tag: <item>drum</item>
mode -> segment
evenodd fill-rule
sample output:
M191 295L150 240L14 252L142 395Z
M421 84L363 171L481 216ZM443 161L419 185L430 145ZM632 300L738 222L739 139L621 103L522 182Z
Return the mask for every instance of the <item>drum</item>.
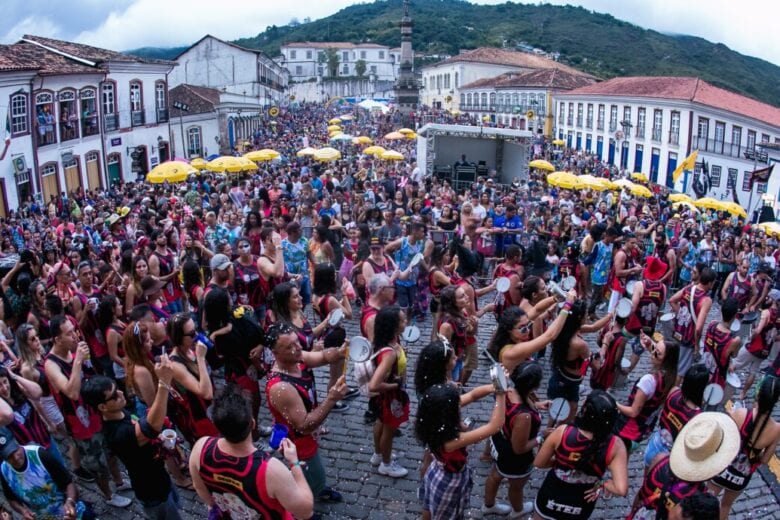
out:
M673 334L675 314L671 312L670 313L666 313L660 316L658 320L658 324L659 324L664 337L672 338Z
M630 316L632 309L632 301L627 298L621 298L618 303L616 307L616 316L617 316L623 319L627 318Z
M570 406L568 402L564 397L560 397L553 400L550 405L549 410L549 415L553 420L553 424L560 420L565 420L568 416L570 412Z
M490 369L490 377L495 390L498 392L506 392L508 388L508 382L506 376L503 365L499 364L494 364Z
M420 338L421 332L419 328L415 325L411 325L406 327L401 335L401 337L404 341L408 343L412 343L416 341Z
M371 357L372 349L371 343L365 338L361 336L355 336L350 340L349 347L349 357L351 361L358 363L366 361Z
M724 396L724 392L723 388L719 385L715 383L711 383L705 387L704 394L704 403L705 403L711 406L715 406L719 405L722 401Z
M726 377L726 381L728 385L736 389L742 389L742 382L738 375L733 372L729 372Z
M577 284L577 280L574 276L570 276L561 280L560 285L561 289L567 292L575 288Z
M626 283L626 294L630 297L632 297L634 288L637 282L636 280L631 280Z
M730 330L735 333L739 333L742 326L741 320L735 319L731 322Z
M621 363L621 368L626 369L627 369L630 367L631 363L630 359L628 358L622 358Z

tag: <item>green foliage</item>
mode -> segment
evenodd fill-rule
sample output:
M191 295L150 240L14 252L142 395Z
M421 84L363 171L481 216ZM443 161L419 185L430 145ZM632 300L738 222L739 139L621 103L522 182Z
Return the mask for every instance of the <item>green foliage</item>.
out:
M429 55L455 55L461 50L487 46L514 48L522 42L549 52L561 52L561 61L603 78L632 75L681 75L696 76L714 84L780 106L780 67L763 60L742 55L723 46L692 36L662 34L656 31L643 29L605 14L596 13L580 7L543 4L520 4L508 2L496 5L474 5L462 0L413 0L411 13L414 23L413 46L416 51ZM376 0L371 3L354 4L326 18L294 26L272 27L254 37L237 40L238 45L265 50L270 56L278 56L282 43L294 41L330 41L371 42L396 47L400 45L400 21L402 14L402 0ZM691 28L681 19L680 32Z
M358 77L363 77L367 69L367 65L365 60L359 59L361 60L356 61L355 64L355 72Z
M331 77L338 77L338 67L340 59L338 53L336 49L330 48L332 49L327 49L326 54L325 52L328 74Z

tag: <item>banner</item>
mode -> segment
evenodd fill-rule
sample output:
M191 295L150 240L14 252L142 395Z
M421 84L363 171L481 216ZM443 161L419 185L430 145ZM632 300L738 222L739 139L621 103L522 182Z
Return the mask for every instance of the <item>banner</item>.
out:
M673 181L675 184L684 170L692 171L694 169L698 152L698 150L694 150L690 155L679 164L672 174Z
M774 164L773 164L764 168L756 170L750 173L750 181L749 185L751 191L755 182L768 182L774 167Z

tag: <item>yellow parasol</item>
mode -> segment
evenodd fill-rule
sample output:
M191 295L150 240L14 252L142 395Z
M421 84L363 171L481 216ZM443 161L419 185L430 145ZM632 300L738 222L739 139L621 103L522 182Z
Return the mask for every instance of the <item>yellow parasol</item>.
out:
M297 152L296 155L299 157L309 156L313 156L316 152L317 150L311 147L305 147Z
M402 128L398 130L397 131L397 132L405 135L407 134L414 133L414 130L407 128Z
M557 171L559 172L554 172L547 175L547 180L548 184L567 189L573 189L581 187L578 177L572 173L563 171Z
M681 207L683 207L698 213L700 210L690 202L688 201L677 201L672 204L672 208L676 210L680 208Z
M595 177L589 174L581 175L577 177L581 186L582 187L592 189L598 191L603 191L611 189L611 185L610 181L604 178Z
M407 140L412 140L417 138L417 134L415 132L411 132L411 133L404 134Z
M335 117L331 119L327 122L331 125L338 125L342 123L342 119L338 118L339 117Z
M537 159L529 162L529 167L532 168L544 170L551 172L554 172L555 170L554 166L549 162L545 160L541 159Z
M631 178L634 180L641 182L649 182L649 178L644 174L640 172L636 172L631 174Z
M627 187L630 189L637 185L636 184L626 179L621 178L615 181L612 181L612 185L616 187L616 189L621 189L625 187Z
M763 222L756 225L761 229L767 234L771 234L780 235L780 223L776 222Z
M256 162L263 162L272 160L274 157L266 153L262 150L257 150L246 153L243 157L251 161Z
M369 155L379 156L386 151L386 149L380 146L374 145L375 146L370 146L364 149L362 153Z
M685 202L692 203L693 199L689 196L685 194L681 193L674 193L670 195L669 194L668 200L672 202Z
M146 176L146 181L153 184L166 182L175 183L185 181L189 175L198 174L197 170L187 163L180 161L168 161L158 165L149 172Z
M258 166L253 162L242 157L226 156L221 156L205 164L205 169L216 172L225 173L235 173L253 170L257 170Z
M740 217L745 218L747 217L747 213L745 209L739 205L733 202L725 202L725 201L720 203L723 208L723 210L728 212L733 215Z
M404 134L403 134L399 132L390 132L384 136L385 139L392 140L397 140L404 139Z
M553 140L552 143L555 146L564 146L566 143L566 141L562 139L555 139L557 140Z
M323 162L330 162L341 159L341 152L333 148L329 147L325 147L316 151L312 156L315 160Z
M341 126L337 125L331 125L327 127L327 131L330 133L332 132L341 131L342 130Z
M701 208L714 209L718 209L723 207L721 201L708 197L698 199L692 203L697 207Z
M195 158L190 161L190 165L194 168L199 170L204 169L207 162L205 159L198 157L196 158Z
M373 142L371 138L367 136L359 136L352 139L353 143L359 145L368 144L372 144Z
M652 197L652 193L647 187L640 185L636 185L629 189L633 195L648 198Z
M378 157L383 160L394 161L399 161L404 160L403 154L397 151L391 150L387 150Z

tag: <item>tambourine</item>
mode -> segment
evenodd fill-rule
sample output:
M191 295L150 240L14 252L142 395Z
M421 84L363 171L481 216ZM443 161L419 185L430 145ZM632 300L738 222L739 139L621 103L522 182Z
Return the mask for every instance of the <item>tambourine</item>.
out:
M575 288L577 284L577 279L573 276L569 276L562 279L560 283L560 286L562 290L567 292Z
M567 418L570 412L570 406L568 402L565 398L560 397L553 400L550 405L549 410L549 414L553 419L553 423L556 423L559 419L563 419Z
M412 343L418 340L421 336L421 332L419 328L414 325L410 325L405 328L401 335L401 339L408 343Z
M498 392L506 392L508 388L508 382L505 374L503 365L499 364L494 364L490 369L490 377L495 390Z
M354 336L349 343L349 356L350 360L356 363L361 363L366 361L371 357L372 349L371 343L365 338L361 336Z
M634 288L637 282L636 280L631 280L626 283L626 294L630 297L634 296L633 295Z
M342 309L336 308L330 315L328 322L330 326L334 327L338 325L344 317L344 313Z
M741 320L742 325L743 324L751 324L755 322L759 319L760 315L760 311L754 311L744 314Z
M711 383L705 387L704 394L704 402L711 406L715 406L719 405L722 401L724 397L724 391L722 387L716 383Z
M733 332L737 333L740 331L742 324L740 320L736 319L734 319L731 324L730 329Z
M627 298L621 298L618 303L616 307L616 316L624 319L629 317L633 308L632 301Z
M738 375L733 372L729 372L726 377L726 382L732 387L736 389L742 389L742 382Z
M414 255L409 264L409 268L413 269L414 268L422 262L423 258L424 258L422 253L418 253Z
M496 290L500 293L505 293L509 291L511 286L511 280L507 277L499 277L496 281Z

